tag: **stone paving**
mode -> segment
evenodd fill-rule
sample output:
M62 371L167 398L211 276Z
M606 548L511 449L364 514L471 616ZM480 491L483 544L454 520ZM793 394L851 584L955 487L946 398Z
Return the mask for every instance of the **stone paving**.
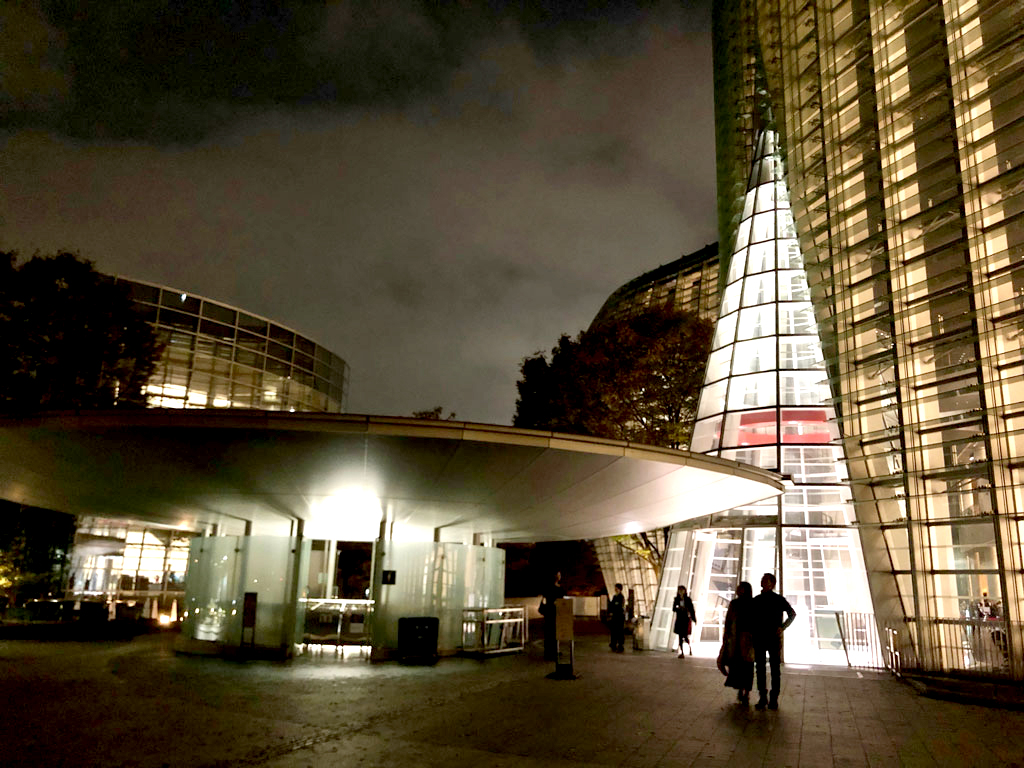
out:
M237 662L174 655L169 634L118 643L0 641L0 766L259 766L267 768L433 766L843 766L1024 766L1024 712L929 699L886 674L829 668L786 668L779 712L761 712L738 705L712 660L647 651L611 654L601 636L582 637L576 644L576 681L547 680L550 668L535 645L525 654L484 659L450 658L428 667L333 657L299 657L289 662Z

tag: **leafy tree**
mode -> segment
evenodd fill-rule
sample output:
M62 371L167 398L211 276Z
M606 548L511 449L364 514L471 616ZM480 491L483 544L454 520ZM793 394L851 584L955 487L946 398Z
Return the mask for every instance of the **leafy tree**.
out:
M36 255L19 266L14 252L0 252L0 412L17 413L72 409L108 408L116 405L145 406L144 384L153 372L160 352L155 331L137 311L126 286L96 271L91 263L63 250L55 255Z
M591 328L572 338L563 333L549 356L539 353L522 361L514 426L611 438L673 448L688 446L713 335L713 323L695 314L665 305ZM617 543L651 564L659 575L668 542L668 529L613 537Z
M456 419L456 413L452 411L449 412L447 416L443 416L443 407L439 405L430 410L416 411L412 414L413 418L432 420L447 420L451 421Z
M40 598L60 593L76 526L76 520L73 515L22 506L11 502L0 501L0 594L7 598L6 603L10 605L20 604L32 598Z
M514 426L568 432L676 448L688 446L714 325L693 313L663 306L593 327L571 338L563 333L548 357L541 352L522 361Z

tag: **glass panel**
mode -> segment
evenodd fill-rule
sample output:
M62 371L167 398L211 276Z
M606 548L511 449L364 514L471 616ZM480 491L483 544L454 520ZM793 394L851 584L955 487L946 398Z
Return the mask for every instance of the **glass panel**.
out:
M728 414L722 444L727 447L735 447L765 445L774 445L777 440L777 413L775 409L754 411L737 414Z
M294 342L294 335L292 332L275 325L271 324L269 328L269 335L271 339L285 345L292 346Z
M228 325L235 325L236 319L236 311L212 302L204 301L202 307L202 315Z
M791 476L794 482L815 484L832 483L838 482L842 479L838 470L835 449L831 447L808 447L784 446L782 450L782 464L781 473Z
M719 348L726 344L732 344L736 339L736 330L738 313L734 313L720 318L716 327L713 349Z
M782 405L821 405L828 401L831 396L829 387L823 373L819 371L783 371L780 375L780 397Z
M775 251L776 245L774 241L769 241L752 245L750 246L748 260L748 274L770 271L775 268Z
M711 353L709 357L708 365L705 376L705 382L711 382L716 381L724 377L728 374L730 361L733 349L732 344L721 348Z
M773 372L734 377L730 381L727 410L739 410L776 405L777 387L777 376Z
M728 285L723 293L720 308L720 314L727 314L739 308L739 302L742 285L741 281Z
M131 281L124 281L128 287L130 295L134 301L155 304L159 303L160 293L160 289L156 287L145 285Z
M832 410L827 408L802 408L798 409L784 408L781 413L782 427L782 442L787 443L814 443L827 444L839 438L838 427L834 422Z
M195 331L198 326L198 319L196 316L164 308L161 308L159 315L159 324L184 330Z
M727 380L722 380L717 382L705 385L701 392L700 400L697 417L700 418L713 415L721 411L721 403L725 396L727 385Z
M170 308L197 315L199 312L200 300L185 293L161 290L161 305Z
M775 301L775 279L772 273L763 273L755 276L749 277L744 281L743 306L750 306Z
M252 316L242 312L238 312L238 326L253 333L265 336L267 332L268 322L264 319Z
M824 370L824 360L821 346L815 336L797 337L779 337L780 365L783 369Z
M689 450L698 453L706 453L717 450L719 446L722 416L717 416L696 422Z
M775 335L775 313L773 305L764 305L741 310L739 314L739 321L737 339L748 339Z
M783 334L817 334L817 326L812 305L802 303L781 303L779 307L779 332Z
M769 337L736 343L733 367L733 374L753 373L776 369L776 337Z
M770 240L775 237L775 212L766 212L768 213L755 214L752 219L752 225L750 237L751 242L758 242Z

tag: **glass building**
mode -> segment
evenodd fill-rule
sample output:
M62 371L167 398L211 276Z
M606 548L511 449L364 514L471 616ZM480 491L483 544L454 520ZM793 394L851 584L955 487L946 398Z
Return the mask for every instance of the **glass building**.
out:
M155 326L165 350L146 388L150 407L173 408L240 408L337 413L345 412L350 370L343 359L306 337L272 321L225 304L167 287L118 277L118 281L127 285L144 318Z
M632 316L650 307L669 305L713 320L717 318L719 305L719 262L718 243L713 243L628 281L609 296L591 323L591 329L611 320ZM658 570L650 558L638 556L636 548L620 537L595 540L594 547L609 593L615 583L623 583L628 595L632 595L634 614L651 617L658 588ZM667 546L667 538L661 530L647 534L655 544L663 549Z
M669 305L679 310L691 311L703 317L714 319L718 317L719 287L719 259L718 244L714 243L641 275L624 284L609 296L591 323L591 328L617 318L631 316L649 307Z
M865 648L878 647L870 619L871 605L838 432L802 256L796 238L775 132L767 128L759 133L734 249L727 266L725 285L690 449L779 472L789 480L783 496L676 527L671 538L663 583L653 618L652 635L657 647L672 647L672 601L677 583L687 585L698 612L698 641L717 648L722 640L725 611L741 579L757 586L764 571L775 573L798 619L786 636L787 654L802 661L844 663L852 643L843 644L844 633Z
M233 408L344 413L350 372L343 359L306 337L275 322L222 303L160 285L118 278L118 282L126 284L143 317L155 327L164 350L146 387L149 408ZM110 600L111 610L130 609L150 618L178 619L191 540L199 532L140 525L128 521L83 517L78 521L68 591L78 598Z
M877 625L903 666L931 672L965 672L1024 678L1024 483L1024 359L1021 342L1024 312L1024 16L1019 2L809 2L735 0L713 4L720 239L728 254L742 237L745 180L764 126L776 129L789 188L797 242L803 257L849 477ZM788 594L799 588L784 575L781 589Z

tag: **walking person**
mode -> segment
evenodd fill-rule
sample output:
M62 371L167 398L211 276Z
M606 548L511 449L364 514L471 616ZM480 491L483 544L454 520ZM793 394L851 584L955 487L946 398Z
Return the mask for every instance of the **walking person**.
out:
M556 623L556 601L565 597L565 591L561 584L561 572L559 571L554 574L553 582L543 592L539 610L544 620L544 657L546 661L557 661Z
M754 623L752 586L746 581L738 583L734 599L730 601L725 620L723 642L719 657L719 666L726 674L725 686L737 689L737 700L744 705L749 704L749 694L753 687L755 651L754 642Z
M762 711L766 706L773 710L778 709L778 700L781 684L781 656L783 631L791 625L796 615L795 611L786 599L774 591L777 581L773 573L765 573L761 580L761 593L752 599L756 670L759 699L755 708ZM767 658L771 674L771 684L770 695L767 684L765 664Z
M685 586L679 585L673 604L673 611L675 615L674 630L679 639L679 653L678 658L684 658L684 642L690 649L690 655L693 656L690 638L693 624L696 620L694 606Z
M614 586L615 593L609 601L608 611L609 613L610 647L613 652L624 652L625 599L623 593L623 585L617 582Z

